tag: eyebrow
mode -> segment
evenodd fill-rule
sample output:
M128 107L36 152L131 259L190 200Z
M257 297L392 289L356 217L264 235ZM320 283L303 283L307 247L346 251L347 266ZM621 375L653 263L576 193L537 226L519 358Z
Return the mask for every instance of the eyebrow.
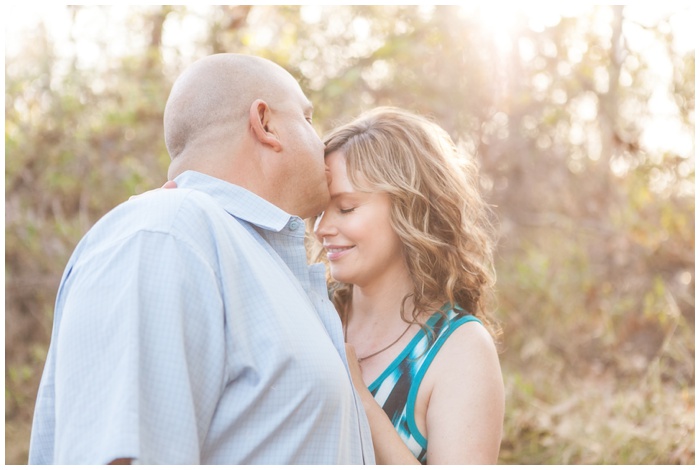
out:
M331 200L341 197L346 196L355 196L361 193L362 192L355 191L349 192L351 191L342 191L344 192L339 192L332 194L331 195Z

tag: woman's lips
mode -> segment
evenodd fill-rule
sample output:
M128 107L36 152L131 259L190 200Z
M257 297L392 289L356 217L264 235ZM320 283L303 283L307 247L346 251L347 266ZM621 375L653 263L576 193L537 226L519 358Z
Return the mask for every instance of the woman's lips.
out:
M332 262L338 260L345 255L356 246L338 246L332 245L326 247L327 256L328 260Z

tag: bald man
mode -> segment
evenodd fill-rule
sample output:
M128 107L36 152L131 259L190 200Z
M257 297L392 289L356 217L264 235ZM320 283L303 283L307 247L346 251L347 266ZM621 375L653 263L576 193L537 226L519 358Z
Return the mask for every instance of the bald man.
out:
M306 265L303 219L321 212L329 200L322 143L311 124L312 106L292 76L276 64L250 55L216 54L194 63L174 83L164 114L165 141L172 160L167 177L176 181L178 189L152 192L116 207L100 220L81 240L67 265L58 292L51 343L37 399L28 463L85 464L124 463L164 464L373 464L374 458L365 414L350 380L339 318L327 296L323 265Z

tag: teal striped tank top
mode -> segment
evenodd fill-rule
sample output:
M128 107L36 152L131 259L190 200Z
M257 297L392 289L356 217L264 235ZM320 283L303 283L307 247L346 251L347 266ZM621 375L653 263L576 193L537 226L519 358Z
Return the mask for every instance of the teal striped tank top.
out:
M417 393L421 382L433 359L452 332L465 323L472 321L481 322L475 317L454 309L446 310L446 306L439 311L433 314L426 323L427 330L422 328L404 349L374 382L368 387L373 396L388 416L404 442L414 455L422 464L426 463L427 440L417 428L414 412Z

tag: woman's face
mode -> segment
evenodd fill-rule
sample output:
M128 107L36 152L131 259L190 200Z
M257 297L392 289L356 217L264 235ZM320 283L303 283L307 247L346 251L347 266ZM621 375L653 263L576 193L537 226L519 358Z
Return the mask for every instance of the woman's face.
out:
M354 189L348 177L345 155L340 150L326 156L326 164L330 172L331 181L329 187L331 202L315 222L314 233L318 240L323 243L329 261L331 276L338 281L364 287L406 269L402 254L402 243L390 224L391 201L388 194L377 192L359 192Z

